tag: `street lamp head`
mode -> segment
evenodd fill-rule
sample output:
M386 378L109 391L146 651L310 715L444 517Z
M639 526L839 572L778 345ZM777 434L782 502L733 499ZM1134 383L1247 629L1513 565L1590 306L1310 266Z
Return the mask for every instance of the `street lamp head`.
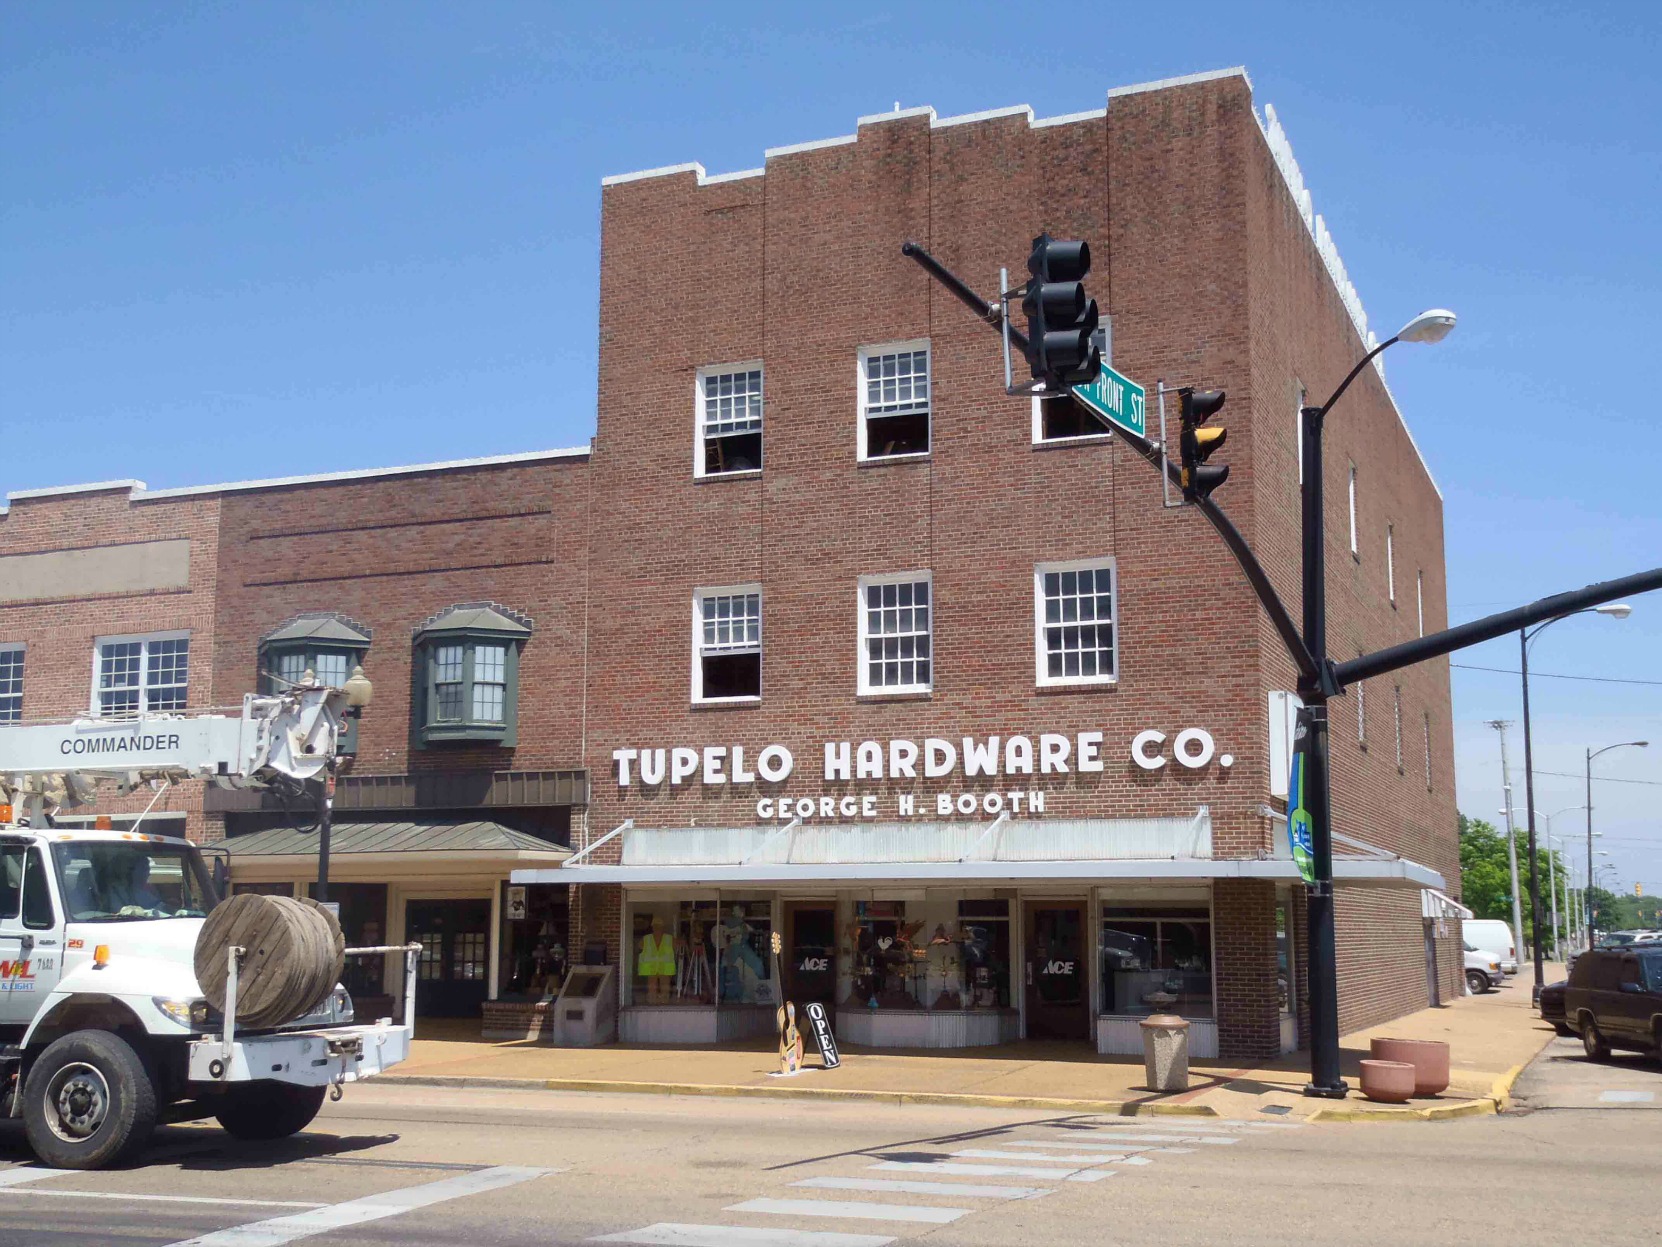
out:
M1438 308L1423 312L1403 327L1396 336L1398 341L1430 344L1441 341L1455 327L1456 317L1452 311Z
M1619 619L1624 619L1632 614L1632 606L1626 603L1613 603L1598 606L1594 608L1595 612Z
M370 705L373 693L371 681L367 677L361 665L355 665L350 676L342 687L347 696L349 706L359 710Z

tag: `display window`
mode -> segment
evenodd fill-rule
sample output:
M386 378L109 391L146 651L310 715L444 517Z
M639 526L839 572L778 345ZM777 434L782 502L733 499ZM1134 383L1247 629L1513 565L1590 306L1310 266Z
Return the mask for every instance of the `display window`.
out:
M570 959L567 944L569 925L569 888L565 885L518 885L503 883L500 909L502 920L498 999L533 1001L554 997L563 983Z
M1191 909L1105 908L1102 923L1102 1013L1110 1015L1141 1015L1171 1013L1194 1018L1214 1017L1211 916Z
M721 897L698 900L636 900L631 907L629 947L631 975L630 1004L655 1006L770 1005L778 1002L771 943L773 929L771 900Z
M844 1007L907 1010L1003 1009L1010 1007L1010 914L1007 900L947 898L923 901L881 900L856 901L848 942L852 955L849 996Z

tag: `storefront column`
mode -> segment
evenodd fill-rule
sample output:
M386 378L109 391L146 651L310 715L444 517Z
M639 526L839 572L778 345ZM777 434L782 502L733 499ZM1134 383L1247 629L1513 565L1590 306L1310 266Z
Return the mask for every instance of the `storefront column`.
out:
M1276 896L1274 883L1267 880L1218 879L1213 887L1213 919L1217 933L1214 978L1220 1056L1225 1060L1274 1058L1279 1055L1280 1041L1275 914Z

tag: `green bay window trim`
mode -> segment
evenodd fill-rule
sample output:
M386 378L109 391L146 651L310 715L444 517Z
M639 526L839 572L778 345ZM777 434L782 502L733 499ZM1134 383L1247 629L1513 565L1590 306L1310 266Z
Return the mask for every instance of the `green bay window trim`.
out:
M354 667L365 664L373 633L368 626L339 613L315 611L293 617L261 639L258 654L259 687L269 694L301 682L308 670L323 684L342 688ZM339 749L342 754L357 754L357 719L349 719Z
M532 630L530 618L490 602L454 606L432 617L416 634L415 725L417 742L422 745L450 742L487 743L511 748L517 744L517 704L519 655Z

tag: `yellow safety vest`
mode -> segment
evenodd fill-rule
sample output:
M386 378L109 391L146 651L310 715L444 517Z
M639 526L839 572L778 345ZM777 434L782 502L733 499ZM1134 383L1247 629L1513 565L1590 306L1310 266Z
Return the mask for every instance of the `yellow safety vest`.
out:
M676 965L673 940L668 934L656 937L649 933L642 938L637 973L643 977L672 976L676 973Z

